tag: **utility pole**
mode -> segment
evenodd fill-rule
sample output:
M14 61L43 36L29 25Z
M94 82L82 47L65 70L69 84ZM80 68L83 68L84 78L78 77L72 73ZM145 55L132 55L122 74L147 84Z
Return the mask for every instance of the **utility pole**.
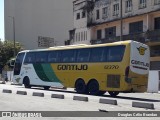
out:
M121 20L120 27L120 41L124 40L123 39L123 11L122 7L123 9L122 0L120 0L120 22Z
M13 37L14 49L14 58L16 55L15 42L15 18L12 16L7 16L11 18L12 18L13 26Z

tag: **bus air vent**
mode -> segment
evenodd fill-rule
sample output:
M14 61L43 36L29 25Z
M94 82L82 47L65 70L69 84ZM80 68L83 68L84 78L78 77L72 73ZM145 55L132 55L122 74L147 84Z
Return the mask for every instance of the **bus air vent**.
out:
M120 88L120 75L108 75L107 78L107 87L112 88Z

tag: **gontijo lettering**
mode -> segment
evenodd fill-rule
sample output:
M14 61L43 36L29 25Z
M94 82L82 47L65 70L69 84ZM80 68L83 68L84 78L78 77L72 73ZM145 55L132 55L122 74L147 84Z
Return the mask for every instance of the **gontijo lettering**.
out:
M145 67L149 67L149 63L141 62L142 61L131 60L131 63L137 65L139 65Z
M88 65L84 64L85 65L81 64L83 65L59 65L57 66L57 70L87 70L88 69Z

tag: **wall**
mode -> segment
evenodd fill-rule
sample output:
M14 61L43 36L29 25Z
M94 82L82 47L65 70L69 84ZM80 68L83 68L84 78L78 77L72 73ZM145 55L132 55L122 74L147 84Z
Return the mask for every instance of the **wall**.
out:
M93 18L93 22L94 24L106 22L115 20L120 19L120 11L119 14L117 16L113 16L113 5L117 3L119 3L119 11L121 10L120 5L120 0L115 1L113 0L99 0L99 2L96 2L95 5L94 12L93 10L94 15L92 16ZM132 3L133 7L131 12L126 12L126 6L125 8L126 4L126 0L122 0L122 7L123 5L122 10L123 18L127 18L128 17L140 15L148 12L155 11L160 9L160 5L154 5L154 0L145 0L147 1L146 5L147 3L147 7L143 9L139 9L139 0L132 0ZM109 18L103 19L102 18L102 8L105 8L103 7L108 7L109 9L108 14L109 12L108 17ZM96 20L96 10L99 9L100 11L100 19Z
M68 34L68 30L70 30L70 28L73 28L73 3L72 5L73 0L23 0L4 0L5 10L5 38L9 40L13 40L13 28L12 19L7 16L14 16L15 18L15 25L16 41L21 42L19 43L23 44L26 49L33 49L38 48L37 41L38 43L38 36L42 36L47 37L54 38L58 45L62 45L64 44L64 40L66 40L69 38Z
M160 86L159 72L160 71L150 71L149 73L148 86L147 92L152 93L158 93L159 89L160 91L160 87L159 84Z

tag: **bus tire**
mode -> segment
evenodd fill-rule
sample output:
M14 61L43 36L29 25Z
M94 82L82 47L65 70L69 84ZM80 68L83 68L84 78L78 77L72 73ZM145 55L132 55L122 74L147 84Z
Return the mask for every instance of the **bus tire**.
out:
M83 79L80 79L76 81L75 85L75 89L77 93L81 94L85 94L86 92L86 87L85 83Z
M99 82L98 84L97 80L91 80L88 84L87 89L89 94L92 95L99 95L99 91L100 93L99 88Z
M115 97L120 93L117 91L109 91L108 94L109 92L110 96Z
M49 90L50 86L44 86L44 88L43 86L44 90Z
M23 81L23 83L26 89L27 88L31 88L30 81L28 77L25 77Z

